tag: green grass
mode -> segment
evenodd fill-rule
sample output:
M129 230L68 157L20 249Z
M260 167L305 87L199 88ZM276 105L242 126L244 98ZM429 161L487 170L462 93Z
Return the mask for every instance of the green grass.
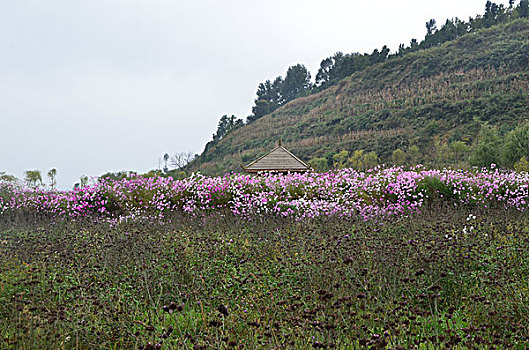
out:
M236 348L421 348L525 348L529 343L529 219L526 213L491 210L471 213L477 216L467 221L469 212L433 207L431 212L381 223L337 220L295 222L271 220L250 222L217 215L199 224L178 216L161 223L144 222L126 223L114 227L89 222L18 218L14 222L0 221L0 348L28 349L59 348Z

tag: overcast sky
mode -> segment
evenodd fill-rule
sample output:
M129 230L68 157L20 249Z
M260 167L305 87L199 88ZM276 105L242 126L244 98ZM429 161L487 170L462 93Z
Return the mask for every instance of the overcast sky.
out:
M41 169L44 175L51 168L57 168L59 188L70 188L82 175L97 176L108 171L133 170L142 172L159 167L159 158L165 153L188 151L200 153L215 131L218 121L223 114L245 117L250 114L257 86L260 82L284 74L288 66L303 62L315 77L320 61L336 52L370 52L387 44L393 52L400 44L425 37L425 21L434 17L440 26L447 18L458 17L465 20L484 11L485 0L380 0L376 1L318 0L217 1L141 0L17 0L0 2L0 169L21 178L26 169Z

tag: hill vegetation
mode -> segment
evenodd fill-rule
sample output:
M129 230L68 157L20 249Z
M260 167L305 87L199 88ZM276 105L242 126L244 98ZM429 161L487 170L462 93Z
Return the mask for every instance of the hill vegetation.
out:
M254 112L246 124L225 118L229 125L223 125L222 130L206 147L203 153L188 166L188 170L213 175L240 170L240 164L248 162L272 148L278 139L282 139L286 147L319 170L343 166L353 166L360 168L379 163L409 164L418 162L433 166L451 166L490 165L489 161L509 167L523 167L529 154L529 148L522 144L514 153L521 158L512 159L510 150L500 150L510 139L511 147L519 136L527 132L527 127L523 126L529 118L528 94L529 90L529 23L525 12L526 2L522 1L518 6L506 9L488 1L485 14L466 23L457 19L448 21L438 31L432 21L427 23L428 32L423 42L412 41L409 47L401 46L397 53L378 60L370 59L375 53L368 55L336 55L321 67L316 77L316 84L301 90L301 97L287 101L282 99L263 117ZM367 63L345 78L333 72L344 68L335 62L352 57ZM267 82L259 86L256 108L262 95L272 94L273 87L288 79L290 69L285 79L278 77L273 83Z

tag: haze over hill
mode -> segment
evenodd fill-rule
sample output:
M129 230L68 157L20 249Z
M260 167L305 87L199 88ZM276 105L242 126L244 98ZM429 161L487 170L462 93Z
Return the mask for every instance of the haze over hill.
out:
M326 90L290 101L271 113L245 125L236 127L208 145L202 155L191 164L189 169L211 175L218 175L231 171L240 171L240 164L250 161L272 148L278 139L282 139L287 148L306 161L317 158L326 158L331 164L334 155L345 149L351 154L356 150L375 151L382 163L391 162L392 153L397 149L406 150L411 147L419 151L416 160L427 164L435 162L440 146L459 141L472 148L483 124L498 126L500 132L506 132L529 120L529 19L515 19L505 23L491 26L426 49L404 54L367 67L340 81Z

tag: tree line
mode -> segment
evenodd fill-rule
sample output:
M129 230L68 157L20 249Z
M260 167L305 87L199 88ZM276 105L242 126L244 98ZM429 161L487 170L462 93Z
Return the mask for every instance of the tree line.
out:
M189 175L185 170L186 165L194 159L197 155L190 152L178 152L173 154L165 153L160 159L160 164L159 169L155 169L140 175L145 176L157 176L178 178L180 179ZM57 177L58 173L57 169L52 168L43 176L41 170L26 170L22 180L13 175L0 171L0 183L7 183L20 186L25 185L33 189L40 188L47 188L54 191L57 187ZM97 177L91 178L85 175L81 175L78 182L74 184L73 188L84 187L105 179L116 180L120 180L139 174L134 171L107 172Z
M508 132L504 132L486 123L481 126L478 138L473 144L460 140L449 142L436 141L431 149L421 149L416 145L411 145L404 149L398 148L393 151L386 164L398 166L412 167L421 163L429 167L436 168L448 167L459 168L481 167L493 168L497 167L529 172L529 123L521 125ZM361 171L372 169L382 163L379 157L375 151L355 150L342 150L338 152L328 152L322 157L314 157L308 163L315 171L324 172L333 169L351 168Z
M45 186L42 174L40 170L26 170L24 173L24 181L27 186L34 188ZM56 189L57 181L57 176L58 172L55 168L51 168L46 174L48 181L48 187L52 190ZM5 172L0 172L0 182L16 184L21 182L16 176L8 174Z
M438 141L433 145L433 155L428 161L424 156L429 150L422 150L416 145L411 145L404 149L398 148L393 151L387 164L412 167L420 163L436 168L446 167L467 168L472 166L479 167L499 167L529 172L529 123L518 126L510 131L502 133L499 129L486 123L481 126L478 138L472 145L464 141L458 140L447 143ZM359 171L366 171L374 168L380 164L381 160L375 151L355 150L342 150L338 152L328 152L322 157L312 158L308 163L315 171L324 172L333 169L352 168ZM171 155L167 153L163 155L164 169L152 170L141 176L169 176L175 178L183 178L188 175L184 168L196 156L189 152L181 152ZM26 185L33 188L44 187L44 181L40 170L26 170L24 180ZM100 176L97 180L105 179L118 180L138 174L132 171L123 171L119 172L109 172ZM47 172L48 188L52 190L56 190L57 180L57 171L54 167ZM0 171L0 182L13 183L20 183L20 179ZM90 184L90 179L84 174L73 187L84 187ZM169 165L175 168L170 170Z

